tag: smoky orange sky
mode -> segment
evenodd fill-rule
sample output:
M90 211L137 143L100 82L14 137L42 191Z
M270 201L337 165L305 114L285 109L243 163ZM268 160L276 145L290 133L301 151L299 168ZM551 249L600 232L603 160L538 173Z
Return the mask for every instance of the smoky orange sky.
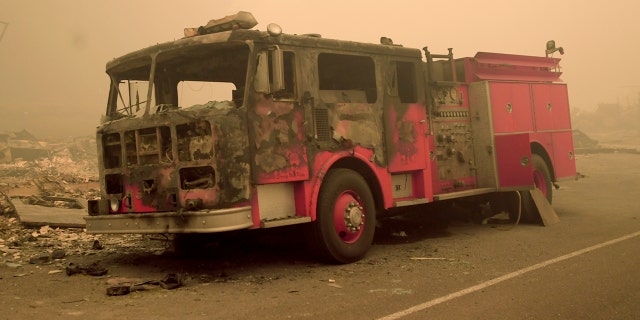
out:
M42 1L18 1L0 0L0 131L17 131L26 129L42 139L84 135L92 135L106 107L108 84L105 67L107 61L137 49L183 37L183 28L204 25L208 21L241 11L251 11L259 22L256 28L264 30L270 22L278 23L286 33L319 33L324 37L375 43L383 36L392 38L396 44L418 48L426 46L434 53L444 53L451 46L456 57L473 56L477 51L498 52L544 56L545 42L552 39L566 50L561 63L563 73L562 79L569 84L570 101L573 109L592 110L600 103L637 104L640 90L638 59L640 55L640 3L629 0L592 1L559 0L515 1L511 0L413 1L350 1L346 0L304 1L229 1L207 0L178 1L128 0L93 1L79 0Z

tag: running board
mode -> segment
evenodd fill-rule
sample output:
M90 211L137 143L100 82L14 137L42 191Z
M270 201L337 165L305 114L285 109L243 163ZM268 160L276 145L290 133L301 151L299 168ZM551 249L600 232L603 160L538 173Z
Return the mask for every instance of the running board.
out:
M417 198L419 199L406 200L398 201L394 202L394 207L402 207L416 205L425 204L430 202L428 198Z
M261 228L269 228L290 225L299 224L311 222L311 217L306 216L302 217L301 217L295 216L297 217L290 217L279 219L265 220L261 221Z
M477 189L472 189L461 191L434 195L434 200L448 200L458 198L485 194L495 192L498 190L495 188L479 188Z

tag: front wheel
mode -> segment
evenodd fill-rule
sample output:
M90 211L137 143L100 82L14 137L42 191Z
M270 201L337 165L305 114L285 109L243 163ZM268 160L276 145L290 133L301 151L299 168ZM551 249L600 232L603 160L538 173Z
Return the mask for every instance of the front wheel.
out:
M317 208L317 218L312 227L312 244L323 259L335 263L349 263L359 260L366 254L372 243L375 230L375 206L372 194L365 180L353 170L340 168L329 171L320 189Z

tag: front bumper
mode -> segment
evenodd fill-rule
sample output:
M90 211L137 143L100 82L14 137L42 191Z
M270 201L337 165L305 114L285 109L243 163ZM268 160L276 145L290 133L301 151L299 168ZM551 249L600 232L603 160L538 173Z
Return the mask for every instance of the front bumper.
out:
M214 210L203 210L197 211L175 212L116 214L85 216L87 233L209 233L220 232L251 228L253 224L250 205L244 207Z

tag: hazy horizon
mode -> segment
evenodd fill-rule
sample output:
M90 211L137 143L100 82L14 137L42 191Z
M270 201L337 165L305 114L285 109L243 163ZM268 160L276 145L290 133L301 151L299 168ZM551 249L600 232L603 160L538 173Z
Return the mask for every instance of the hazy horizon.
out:
M429 47L432 52L443 53L452 46L456 58L474 55L478 51L498 52L531 55L544 55L545 42L552 39L566 50L561 63L564 81L568 83L572 109L593 110L601 103L638 104L640 82L636 77L640 68L635 62L640 53L640 45L636 39L640 32L635 16L639 5L631 1L613 0L604 4L573 1L539 1L527 3L502 0L441 2L430 5L426 3L400 0L392 4L366 1L324 1L320 3L290 3L280 0L256 3L245 0L218 4L214 1L192 1L188 3L158 3L150 0L95 2L67 0L41 3L18 2L0 3L0 131L19 131L25 129L40 138L93 135L105 108L108 86L105 65L109 60L135 50L182 37L183 28L201 26L211 19L223 17L241 10L252 12L260 24L255 28L264 30L270 22L278 23L286 33L321 33L322 37L376 43L381 36L391 37L396 43L415 48Z

